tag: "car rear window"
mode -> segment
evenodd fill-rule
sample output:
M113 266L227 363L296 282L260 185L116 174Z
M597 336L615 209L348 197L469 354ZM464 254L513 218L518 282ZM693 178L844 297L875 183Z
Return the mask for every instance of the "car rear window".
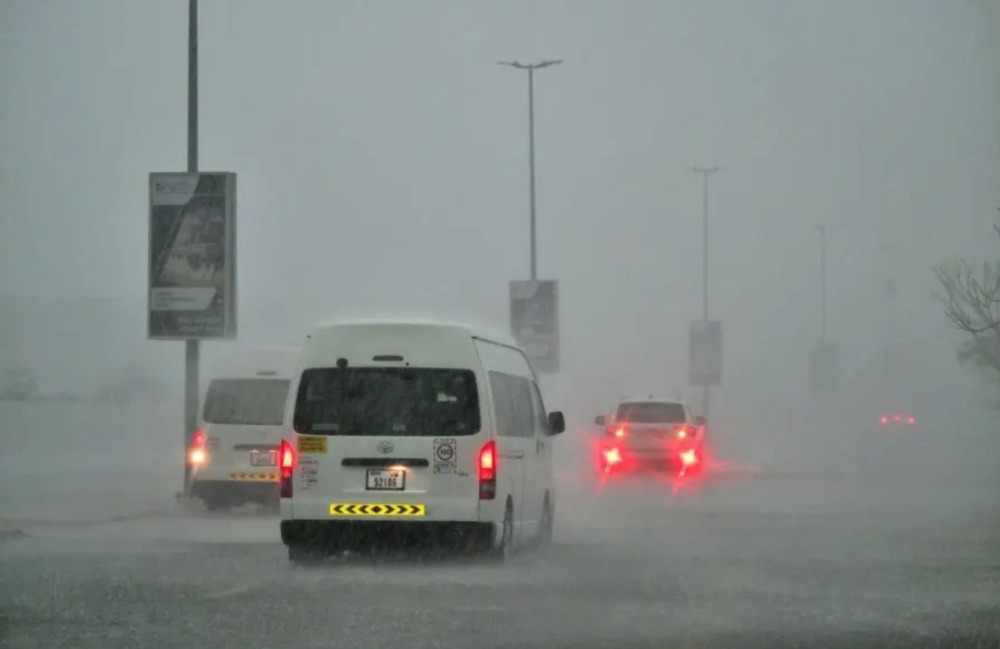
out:
M281 425L290 382L284 379L216 379L211 382L207 393L203 414L204 421L210 424L233 425Z
M620 404L616 416L616 421L636 423L659 423L672 424L685 423L687 419L684 406L680 403L658 402L628 402Z
M296 400L293 426L297 433L340 436L396 436L419 437L443 435L472 435L480 430L480 414L476 377L472 371L461 369L416 368L310 368L303 373Z

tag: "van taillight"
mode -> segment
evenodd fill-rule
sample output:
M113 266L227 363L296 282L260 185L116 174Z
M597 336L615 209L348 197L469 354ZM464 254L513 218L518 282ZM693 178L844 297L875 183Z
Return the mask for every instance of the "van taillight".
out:
M296 456L294 447L286 440L282 440L279 453L280 487L280 498L292 498L292 479L294 470L296 463Z
M484 445L480 451L478 468L479 472L479 498L482 500L495 500L496 494L497 458L495 442L491 440Z
M191 448L188 453L188 460L191 465L198 467L206 463L207 459L205 448L206 438L204 432L200 430L196 430L192 438Z

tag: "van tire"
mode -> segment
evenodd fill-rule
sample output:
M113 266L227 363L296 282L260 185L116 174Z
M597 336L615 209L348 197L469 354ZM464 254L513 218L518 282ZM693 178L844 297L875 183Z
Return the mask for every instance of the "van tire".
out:
M217 496L208 496L203 499L203 502L207 510L211 512L220 512L230 509L230 503L221 497Z
M509 497L506 502L505 510L502 525L502 535L499 546L491 549L490 558L499 563L507 561L513 554L513 538L514 534L513 517L513 505L512 501Z
M537 543L538 548L545 548L551 544L553 535L554 525L554 513L551 504L550 495L546 493L544 501Z
M294 543L288 545L288 557L290 562L295 565L311 565L319 562L322 557L318 549L313 546L302 543Z

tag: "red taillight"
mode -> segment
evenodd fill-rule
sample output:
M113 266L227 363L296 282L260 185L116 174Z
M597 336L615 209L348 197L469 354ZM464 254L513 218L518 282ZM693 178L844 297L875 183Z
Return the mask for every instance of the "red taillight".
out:
M907 421L908 423L908 424L912 425L915 424L915 418L913 417L909 417Z
M693 450L688 450L681 453L680 457L683 465L687 467L697 464L698 460L696 452Z
M881 425L885 425L888 423L888 419L886 416L882 416L880 419L880 421Z
M612 448L605 451L604 454L605 460L607 465L613 465L621 462L622 460L619 450L616 448Z
M481 500L493 500L496 496L497 457L495 441L490 440L482 448L479 454L479 462L478 466L479 474L479 496Z
M625 426L619 426L617 427L609 426L606 431L607 435L620 438L624 437L626 432Z
M293 474L296 464L296 455L294 447L286 440L282 440L280 447L279 454L280 486L280 498L292 498L292 480Z
M188 462L196 467L205 464L207 460L207 456L205 448L206 438L204 432L200 430L196 430L192 438L191 447L188 454Z
M677 437L681 439L683 439L687 437L688 433L688 431L686 427L682 426L677 428Z

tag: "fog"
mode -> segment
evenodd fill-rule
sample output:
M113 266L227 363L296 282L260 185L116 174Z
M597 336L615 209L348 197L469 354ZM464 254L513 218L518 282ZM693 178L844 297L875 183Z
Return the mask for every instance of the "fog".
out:
M577 479L588 467L595 417L626 396L678 396L700 410L700 390L688 385L689 328L702 309L702 179L691 167L718 166L709 184L709 308L724 330L724 380L713 391L709 420L720 465L745 476L812 470L839 462L904 485L915 470L932 472L933 501L960 497L966 483L995 469L996 413L983 405L996 391L955 357L963 336L945 317L933 265L950 259L994 257L1000 170L1000 5L994 2L713 0L680 2L570 0L475 2L201 0L199 10L200 170L238 173L238 339L202 343L202 393L218 360L254 349L300 346L317 322L348 317L417 316L510 329L509 282L529 275L529 191L527 78L499 61L563 60L534 74L538 277L559 281L560 372L539 378L547 407L564 411L569 427L556 452L557 473ZM96 0L0 1L0 376L28 371L42 396L84 403L0 403L6 520L31 520L47 516L100 517L169 506L182 484L183 344L146 340L149 255L149 172L183 170L186 162L187 3ZM839 389L824 396L810 388L810 352L821 336L820 224L826 228L826 336L840 346ZM958 449L939 440L904 449L871 448L879 412L900 408L917 413L922 427L961 440ZM856 501L856 492L792 487L803 510ZM125 504L100 494L124 487L136 497ZM47 476L47 495L27 486L28 476ZM730 512L759 501L749 496L717 507ZM569 504L567 517L580 523L586 506ZM111 393L126 395L118 405L91 403ZM887 372L886 355L903 359ZM593 528L614 529L610 517Z

